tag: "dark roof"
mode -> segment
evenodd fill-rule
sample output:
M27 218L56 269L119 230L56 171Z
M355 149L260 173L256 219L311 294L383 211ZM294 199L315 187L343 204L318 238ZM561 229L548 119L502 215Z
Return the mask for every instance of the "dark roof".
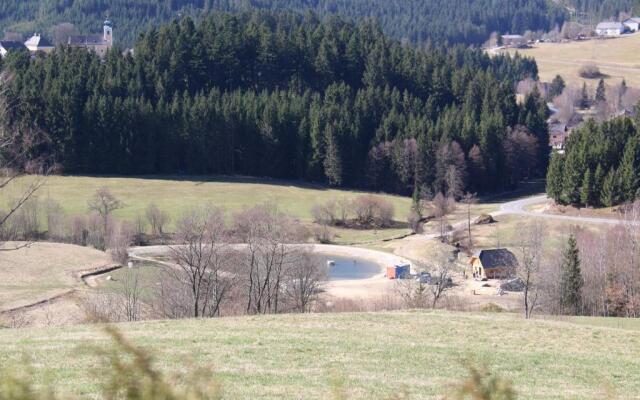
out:
M0 47L1 47L8 51L13 50L17 50L26 49L25 45L21 42L17 41L7 41L4 40L0 41Z
M106 44L103 35L96 34L93 35L70 36L68 40L68 44L77 46L88 45L99 45Z
M30 45L38 47L53 47L53 44L48 40L44 37L38 34L35 34L25 42L25 45L29 46Z
M487 269L503 267L512 267L517 266L518 262L514 254L510 251L506 249L502 248L503 249L498 249L482 250L473 255L480 260L483 268Z

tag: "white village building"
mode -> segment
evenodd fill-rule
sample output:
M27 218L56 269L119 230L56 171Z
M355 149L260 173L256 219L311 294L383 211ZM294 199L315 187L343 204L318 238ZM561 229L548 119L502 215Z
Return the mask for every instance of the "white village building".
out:
M609 37L622 35L625 31L625 25L620 22L602 22L597 25L596 30L596 34L600 36L605 36Z
M623 23L626 28L627 29L632 32L636 32L640 30L640 17L632 17L634 18L629 18L624 21L623 22Z

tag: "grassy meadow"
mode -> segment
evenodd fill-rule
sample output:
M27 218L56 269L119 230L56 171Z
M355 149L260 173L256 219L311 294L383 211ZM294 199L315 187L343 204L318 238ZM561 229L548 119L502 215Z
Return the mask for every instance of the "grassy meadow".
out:
M232 177L100 177L78 176L49 176L37 196L42 200L52 199L58 202L66 214L87 214L87 201L100 187L108 187L113 194L125 203L125 207L113 213L116 218L133 220L138 215L143 215L148 204L154 202L161 209L169 213L172 221L176 221L188 207L210 204L223 208L230 214L260 204L268 203L276 205L280 210L304 222L312 222L311 210L314 205L344 198L351 200L364 192L334 189L300 182L253 178ZM405 229L393 229L377 232L355 231L345 230L336 232L340 243L394 237L409 231ZM411 206L411 198L384 194L378 195L394 204L396 221L405 221ZM2 193L5 202L12 198L12 193L17 194L33 177L24 177L7 190Z
M0 258L0 311L29 304L58 295L83 286L76 276L80 271L86 271L110 264L111 260L107 254L91 248L66 244L46 243L35 243L30 246L16 251L2 252Z
M583 321L579 324L564 321L536 320L527 321L509 314L476 313L416 312L287 315L136 323L117 325L125 336L154 355L157 367L172 374L178 371L183 374L196 368L205 368L214 371L204 377L219 380L226 399L265 398L269 399L332 398L331 385L339 381L349 399L387 399L405 395L410 399L440 399L453 382L459 382L466 377L465 360L470 359L513 383L521 399L596 399L637 398L640 388L640 330L605 327ZM98 325L55 328L8 330L0 331L0 366L21 366L28 359L34 383L51 385L68 396L95 398L102 388L97 382L102 361L94 348L110 348L110 342Z
M602 73L608 76L604 79L610 83L618 83L624 78L629 86L640 87L640 54L637 50L640 45L640 34L631 34L619 38L600 40L576 41L565 43L536 43L532 49L508 49L511 54L518 52L522 55L535 58L538 65L541 80L549 82L559 73L567 82L579 84L586 81L587 85L596 87L598 80L583 79L579 76L578 72L582 66L589 63L597 65Z

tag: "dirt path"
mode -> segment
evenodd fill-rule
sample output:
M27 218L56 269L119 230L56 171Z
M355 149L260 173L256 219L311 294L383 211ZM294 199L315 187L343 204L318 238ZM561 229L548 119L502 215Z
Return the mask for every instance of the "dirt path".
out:
M620 223L620 220L616 218L607 218L572 216L552 214L542 212L528 211L524 208L526 207L544 203L550 200L545 193L545 195L541 195L529 197L509 202L503 203L499 211L491 215L495 216L500 215L511 214L542 218L586 223L607 224L616 224Z

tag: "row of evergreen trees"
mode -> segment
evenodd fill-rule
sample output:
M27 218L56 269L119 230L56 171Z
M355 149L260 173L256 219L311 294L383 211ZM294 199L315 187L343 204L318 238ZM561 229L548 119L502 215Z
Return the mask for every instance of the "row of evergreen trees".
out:
M521 178L545 173L548 154L547 108L543 99L534 91L521 106L515 101L514 82L537 73L535 62L527 58L503 56L489 57L481 51L462 48L417 50L387 38L375 23L354 25L337 18L322 22L312 15L249 13L238 15L212 15L197 25L187 17L142 35L132 55L113 50L104 60L81 49L59 48L52 54L31 59L27 54L13 54L4 65L14 75L10 95L16 105L14 118L33 122L52 137L48 147L35 150L51 152L67 172L109 174L183 173L196 174L240 174L302 179L411 194L415 187L449 191L467 188L479 191L498 190L513 186ZM536 153L529 157L519 157L519 152Z
M98 31L102 20L108 16L116 23L116 39L122 47L132 46L139 34L153 26L168 22L180 14L199 18L212 11L236 12L253 10L306 12L311 11L323 17L337 14L356 20L374 18L380 22L385 32L398 39L407 40L415 44L422 44L428 41L473 44L482 44L493 31L519 33L529 30L548 30L563 23L567 16L564 9L547 0L375 0L135 0L86 0L80 1L40 0L3 0L0 12L0 30L22 29L27 33L38 31L44 32L61 22L70 22L83 32Z
M550 163L547 178L547 192L557 203L584 206L611 206L629 201L633 201L638 197L640 186L640 134L637 123L628 117L621 117L600 123L590 120L581 128L573 132L568 138L564 155L558 154L554 155Z

